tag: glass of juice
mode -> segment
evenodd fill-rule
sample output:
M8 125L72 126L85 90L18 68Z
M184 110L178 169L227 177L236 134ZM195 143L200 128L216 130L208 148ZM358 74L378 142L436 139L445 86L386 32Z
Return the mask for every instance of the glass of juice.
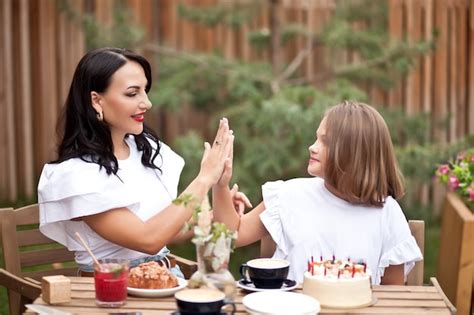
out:
M124 304L127 296L128 269L128 260L124 259L99 259L100 266L96 265L94 268L94 277L96 297L96 304L102 307L117 307Z

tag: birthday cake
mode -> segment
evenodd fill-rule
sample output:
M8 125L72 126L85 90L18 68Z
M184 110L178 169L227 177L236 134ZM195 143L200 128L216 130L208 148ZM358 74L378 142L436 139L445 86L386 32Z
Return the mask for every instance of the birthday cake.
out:
M312 260L308 262L308 270L304 273L303 290L304 294L314 297L320 302L321 306L337 308L353 308L366 306L371 304L372 300L371 279L371 272L367 268L366 263L358 263L347 260L322 260L314 261Z

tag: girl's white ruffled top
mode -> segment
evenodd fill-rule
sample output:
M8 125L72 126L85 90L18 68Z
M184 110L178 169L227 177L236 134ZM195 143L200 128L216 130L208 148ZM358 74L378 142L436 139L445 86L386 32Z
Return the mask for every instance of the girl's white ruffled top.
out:
M289 278L301 283L304 279L303 275L307 268L307 262L313 256L315 260L322 260L332 259L333 255L338 259L345 259L349 258L353 261L365 261L372 272L372 284L379 284L387 266L405 264L405 277L413 267L415 262L423 259L422 254L414 238L411 234L407 221L398 203L391 197L386 198L383 208L370 207L351 204L335 196L325 187L323 178L299 178L286 181L267 182L262 188L264 202L266 210L260 214L260 218L276 243L277 247L274 257L290 260L290 269Z
M67 247L70 251L75 251L76 262L80 264L92 264L92 259L74 234L78 232L83 236L97 258L118 258L135 259L147 256L148 254L121 247L104 239L96 233L82 220L74 221L72 219L103 212L111 209L124 207L133 212L136 216L145 221L165 208L176 198L178 185L181 172L184 166L184 160L165 144L160 142L160 155L155 159L155 163L162 171L156 170L143 166L141 162L142 152L138 150L133 136L129 136L125 139L130 149L130 156L124 160L118 160L119 168L117 175L107 175L106 170L95 163L89 163L79 158L73 158L58 164L46 164L43 169L38 186L38 193L40 212L40 229L43 234ZM165 246L160 252L167 250Z

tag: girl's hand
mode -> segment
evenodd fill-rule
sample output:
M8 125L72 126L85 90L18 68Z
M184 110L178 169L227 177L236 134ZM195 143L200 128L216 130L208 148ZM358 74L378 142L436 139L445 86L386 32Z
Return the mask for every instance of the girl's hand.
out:
M243 192L238 191L238 186L239 185L235 184L234 185L230 192L231 192L232 200L235 208L239 216L243 216L246 207L251 208L253 207L248 198Z
M201 168L198 176L202 181L210 186L216 184L221 177L224 170L224 166L229 156L231 149L232 151L234 137L232 133L229 129L227 118L222 118L220 121L219 128L212 146L207 142L204 144L205 148L201 164Z

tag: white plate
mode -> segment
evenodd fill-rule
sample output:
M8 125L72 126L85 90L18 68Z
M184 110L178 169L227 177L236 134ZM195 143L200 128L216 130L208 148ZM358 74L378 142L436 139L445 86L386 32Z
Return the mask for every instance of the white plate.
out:
M253 283L247 284L243 282L244 280L242 279L238 281L237 282L237 286L245 290L250 291L256 292L273 291L289 291L293 290L298 287L298 283L294 283L296 284L292 286L286 286L285 284L280 288L276 289L272 289L256 288Z
M144 289L129 287L127 287L127 292L131 295L143 297L161 297L170 296L174 294L176 292L186 287L187 285L187 280L177 277L178 281L178 286L172 288L160 289Z
M312 297L300 293L276 291L271 292L267 291L265 292L259 292L250 294L245 296L242 301L247 311L251 314L276 314L291 314L296 315L317 314L320 310L320 303Z

